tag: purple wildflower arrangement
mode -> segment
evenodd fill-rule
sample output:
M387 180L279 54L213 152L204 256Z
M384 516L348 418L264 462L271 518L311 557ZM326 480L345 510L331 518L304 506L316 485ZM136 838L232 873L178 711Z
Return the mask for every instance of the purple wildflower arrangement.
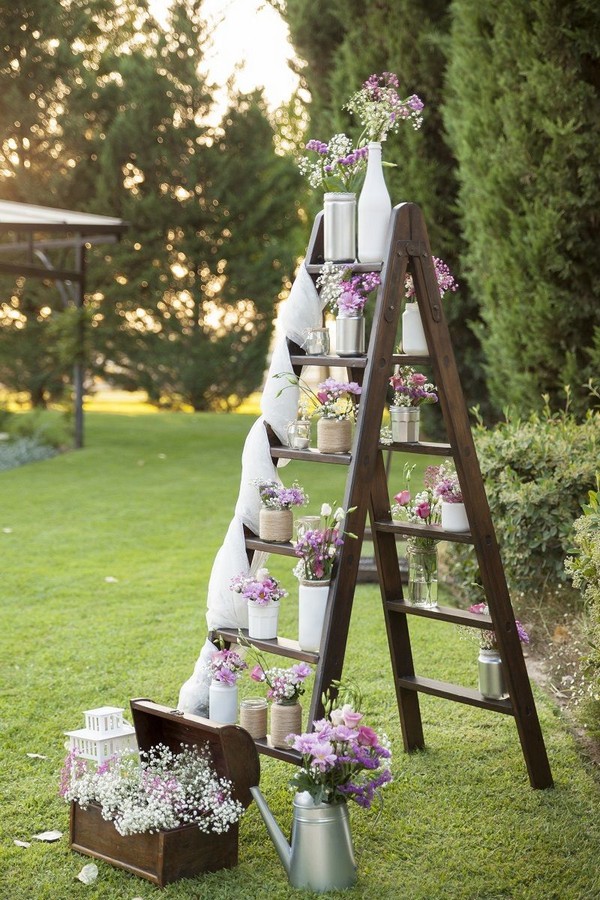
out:
M445 460L445 462L436 467L430 467L426 472L431 470L431 476L434 486L433 488L435 496L445 503L463 503L463 497L458 477L453 465L449 460Z
M287 740L291 747L302 755L302 765L290 781L290 785L298 791L309 791L315 803L333 803L348 799L353 801L363 808L370 808L380 789L393 780L390 768L391 752L386 735L379 737L373 729L363 723L363 714L354 710L353 705L345 704L339 708L330 708L326 717L313 723L313 732L289 735Z
M342 508L337 508L334 512L329 504L323 504L321 508L321 520L319 529L308 529L302 533L294 544L294 551L299 560L294 569L294 574L301 581L326 581L330 580L337 552L344 542L343 536L354 537L356 536L343 531L343 523L346 514ZM354 507L347 511L352 512Z
M256 479L253 483L257 486L262 507L267 509L278 510L284 510L306 505L309 499L301 486L296 482L287 488L279 482L271 480L265 481Z
M245 575L241 574L233 578L230 583L231 590L241 594L248 602L258 606L268 606L288 596L288 592L281 588L277 580L271 576L267 568L261 568L253 575Z
M247 668L247 664L236 651L223 649L213 653L207 667L209 673L212 679L227 685L235 685L241 676L243 671Z
M341 316L347 317L361 315L363 311L370 294L380 286L381 280L380 276L375 272L352 275L352 267L325 262L315 285L320 289L321 298L331 310Z
M393 405L401 407L415 407L438 402L437 389L435 385L427 381L426 376L409 366L398 366L394 374L390 377L389 382L394 391Z
M358 119L364 130L358 142L359 146L366 141L380 142L386 140L388 133L396 133L403 121L410 120L415 130L420 128L423 120L422 113L424 102L415 94L402 98L398 95L399 79L394 73L384 72L380 75L373 74L364 82L360 90L353 94L344 107Z
M75 802L84 809L92 802L100 805L103 818L112 821L117 831L122 835L160 831L194 823L203 832L224 833L242 817L244 811L243 806L233 797L233 786L230 780L217 776L208 744L200 747L181 744L181 752L176 753L160 743L146 752L117 754L109 758L95 770L73 750L67 756L62 770L60 794L68 802Z
M458 285L445 262L440 258L434 256L432 258L438 286L441 298L443 298L448 291L456 292ZM405 296L407 300L412 300L416 294L413 278L411 274L407 273L405 277L404 287L405 289Z
M497 643L496 636L494 631L482 631L480 637L480 647L483 649L497 649ZM528 633L520 621L515 618L515 623L520 642L524 644L529 644L530 638ZM470 612L481 615L489 615L489 608L486 602L480 602L469 607ZM468 629L469 633L472 630Z
M250 677L254 682L267 684L269 689L267 693L268 699L278 704L289 705L295 704L305 691L305 681L312 673L312 669L307 663L303 662L294 665L287 669L277 667L266 668L262 658L257 653L258 663L250 673Z
M361 395L362 389L357 382L340 382L333 378L329 378L318 384L316 391L312 390L303 380L293 373L289 372L276 373L275 378L284 378L289 382L275 395L279 397L288 387L298 387L315 409L316 413L324 418L342 420L356 418L356 409L355 398Z
M353 148L351 139L342 133L333 136L328 143L312 139L305 145L305 149L311 154L310 158L301 158L298 162L300 173L307 176L310 185L314 188L321 188L327 191L355 192L359 189L365 171L368 148L364 147Z

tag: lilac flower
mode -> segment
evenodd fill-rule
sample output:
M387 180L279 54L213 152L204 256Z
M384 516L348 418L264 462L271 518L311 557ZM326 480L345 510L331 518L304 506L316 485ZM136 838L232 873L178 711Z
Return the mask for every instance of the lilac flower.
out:
M261 503L264 508L277 510L290 509L294 507L306 505L309 499L301 486L295 481L291 487L287 488L279 482L271 480L265 480L257 479L252 483L257 486Z
M456 292L458 286L447 265L441 258L433 257L432 258L441 299L449 291ZM406 273L404 286L405 290L405 297L410 300L416 295L412 274Z
M366 158L368 151L366 147L353 148L351 139L342 133L333 136L328 144L314 139L307 142L304 148L310 153L316 153L317 160L304 157L297 161L301 174L306 175L311 186L315 188L322 188L326 191L343 191L354 192L360 185L366 165Z
M480 645L482 649L497 649L497 639L494 631L482 631L480 637ZM520 621L516 618L515 623L519 640L526 645L530 642L530 636ZM482 602L470 606L468 611L476 614L489 615L489 608L487 602Z
M337 510L333 513L330 504L323 504L321 511L321 528L308 530L300 534L294 545L294 553L300 559L293 572L299 580L314 581L325 581L330 580L338 549L344 544L342 525L344 515L343 511Z
M327 262L324 266L317 280L317 288L320 289L321 297L329 308L341 316L356 316L362 313L369 296L381 283L381 277L376 273L368 273L353 275L350 267Z
M420 128L423 120L421 113L425 104L415 94L403 99L398 96L399 81L394 73L384 72L380 75L373 74L364 82L360 90L353 95L344 107L356 116L362 125L364 130L359 141L384 141L389 131L396 134L402 121L411 119L414 129Z
M251 679L260 683L266 683L268 687L267 697L274 702L281 703L295 703L305 691L304 681L313 673L311 667L305 663L296 664L287 669L276 667L266 668L263 661L262 657L257 654L259 660L258 664L254 667L250 674Z
M426 376L418 372L412 366L398 366L394 374L390 377L389 382L394 391L393 405L403 407L417 407L438 401L435 385L427 381Z
M259 606L266 606L271 605L287 596L288 592L279 586L278 581L269 575L268 569L264 568L258 570L255 576L241 574L233 578L230 583L230 588L234 591L241 594L247 601Z
M212 679L229 685L235 684L242 674L243 670L247 668L247 664L242 659L236 651L224 649L213 653L207 668Z

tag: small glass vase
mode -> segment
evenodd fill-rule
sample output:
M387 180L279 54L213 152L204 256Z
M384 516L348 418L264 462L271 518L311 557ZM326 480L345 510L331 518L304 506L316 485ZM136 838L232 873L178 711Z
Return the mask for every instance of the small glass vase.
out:
M305 331L306 337L302 346L307 355L322 356L327 356L330 351L330 336L328 327L315 327Z
M300 419L296 421L288 424L287 434L288 444L291 449L304 450L309 449L311 438L311 422L307 419Z
M412 605L422 608L437 608L438 580L438 562L437 543L434 539L415 538L407 540L407 551L409 567L408 588L408 599Z
M285 739L290 733L300 734L302 729L302 708L299 702L295 701L291 703L274 702L271 706L271 720L270 733L271 743L273 747L289 749L289 745Z

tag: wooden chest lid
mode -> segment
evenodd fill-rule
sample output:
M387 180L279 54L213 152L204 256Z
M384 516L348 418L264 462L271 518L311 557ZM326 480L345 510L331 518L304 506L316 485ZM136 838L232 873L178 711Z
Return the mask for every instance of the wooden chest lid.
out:
M184 714L146 699L134 699L130 704L139 749L146 751L159 744L166 745L173 753L181 750L181 744L194 745L209 745L217 773L232 781L234 797L246 807L252 802L250 787L258 785L260 778L260 764L255 744L248 732L236 725L222 725L192 714Z

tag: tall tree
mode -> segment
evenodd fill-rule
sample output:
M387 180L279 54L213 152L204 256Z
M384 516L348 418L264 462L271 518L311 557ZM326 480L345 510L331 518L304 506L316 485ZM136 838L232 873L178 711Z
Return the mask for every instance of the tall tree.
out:
M575 405L583 410L589 401L581 385L598 371L593 366L593 333L600 335L600 288L595 270L600 181L597 163L597 135L600 118L600 7L591 0L575 0L567 4L552 0L507 0L501 5L482 4L474 0L458 0L453 4L452 55L449 69L446 124L460 168L460 210L467 247L463 258L468 277L479 297L485 327L482 333L490 391L498 407L509 402L522 411L540 406L542 392L562 399L563 385L571 383Z

